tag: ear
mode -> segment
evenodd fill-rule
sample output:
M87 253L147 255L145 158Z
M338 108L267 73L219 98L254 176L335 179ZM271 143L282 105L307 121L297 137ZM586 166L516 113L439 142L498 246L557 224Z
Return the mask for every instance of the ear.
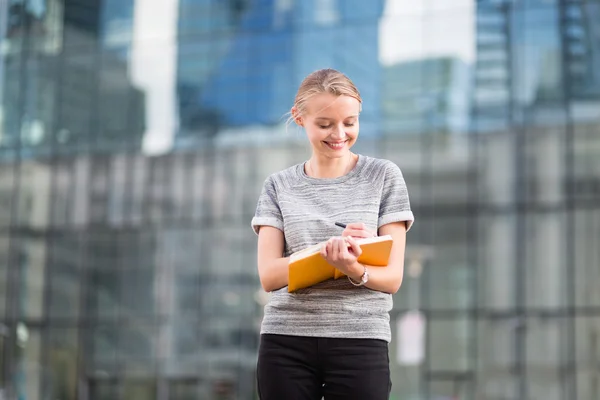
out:
M296 123L297 125L302 126L303 126L303 120L301 115L298 110L296 106L292 107L291 112L293 119Z

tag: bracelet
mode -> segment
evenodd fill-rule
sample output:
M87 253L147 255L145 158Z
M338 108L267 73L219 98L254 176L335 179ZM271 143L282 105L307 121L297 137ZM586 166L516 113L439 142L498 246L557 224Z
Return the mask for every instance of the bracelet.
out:
M352 279L349 275L347 276L349 281L355 286L362 286L366 284L368 280L369 275L368 272L367 267L363 265L364 271L363 275L361 277L361 282L358 283L353 280Z
M355 286L361 286L365 284L361 282L362 283L357 283L353 280L352 279L350 276L347 276L347 277L350 282L351 283Z

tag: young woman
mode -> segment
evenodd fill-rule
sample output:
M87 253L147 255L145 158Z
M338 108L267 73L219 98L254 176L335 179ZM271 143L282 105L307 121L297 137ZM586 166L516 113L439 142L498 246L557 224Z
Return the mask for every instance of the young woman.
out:
M300 85L291 114L293 121L305 130L312 149L310 160L269 176L265 182L251 226L258 235L258 271L263 289L273 294L264 309L257 369L258 391L262 400L327 400L340 399L383 400L389 397L391 387L388 347L391 337L389 313L392 307L392 296L402 284L406 233L414 220L405 183L400 169L393 162L352 153L351 149L359 135L359 118L362 100L356 87L345 75L330 68L311 73ZM330 280L293 293L287 291L289 255L308 246L324 242L321 252L328 262L347 275L347 279ZM393 236L392 253L387 267L371 267L356 262L361 251L354 238L370 237L376 234ZM347 224L345 229L336 226L335 221Z

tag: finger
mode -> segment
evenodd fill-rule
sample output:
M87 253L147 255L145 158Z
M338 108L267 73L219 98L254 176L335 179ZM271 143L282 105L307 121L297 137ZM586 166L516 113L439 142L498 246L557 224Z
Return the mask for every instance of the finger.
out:
M333 243L334 247L334 250L333 250L336 259L340 259L342 252L342 244L341 246L342 240L338 238L336 238Z
M338 239L339 251L340 258L344 258L345 255L348 251L348 242L345 237L342 239Z
M360 222L355 222L357 223L350 223L346 225L346 228L349 229L362 230L366 229L366 227L364 223Z
M342 234L343 236L347 236L363 238L372 237L373 233L368 230L364 229L346 229Z
M327 243L324 243L321 247L321 248L320 252L323 257L326 258L327 256Z
M350 237L348 239L348 243L350 244L353 255L357 257L361 255L362 251L362 250L354 238Z
M339 255L340 259L343 259L347 254L348 243L346 239L347 238L340 238L339 241Z

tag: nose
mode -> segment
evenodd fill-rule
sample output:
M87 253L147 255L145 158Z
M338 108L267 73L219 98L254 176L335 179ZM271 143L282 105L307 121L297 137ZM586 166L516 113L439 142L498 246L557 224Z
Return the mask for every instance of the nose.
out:
M336 127L331 135L333 139L340 140L342 140L346 138L346 136L343 125L339 124L340 125L336 125Z

